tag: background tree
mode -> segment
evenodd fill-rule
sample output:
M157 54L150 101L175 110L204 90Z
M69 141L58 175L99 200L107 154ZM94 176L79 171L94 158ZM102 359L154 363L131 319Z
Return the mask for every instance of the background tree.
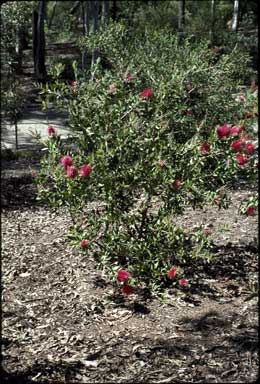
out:
M214 43L215 33L215 29L216 13L216 0L211 0L211 24L210 35L212 44Z
M237 32L238 28L239 16L239 0L234 0L234 9L233 14L232 25L231 29L233 32Z
M33 16L33 47L34 69L34 73L36 78L41 81L46 79L47 74L45 62L45 41L44 22L46 7L46 1L39 1L38 8L34 11Z
M178 23L178 27L179 37L182 38L184 33L185 17L185 0L179 0L179 8Z
M98 0L96 0L91 2L92 7L93 23L92 29L93 33L97 32L99 28L99 9L100 1ZM99 56L99 53L97 49L94 49L92 53L92 60L91 65L93 66L96 62ZM94 76L92 72L92 77Z
M103 0L102 3L102 23L106 23L108 21L109 15L109 5L110 5L108 0Z
M82 18L83 32L83 36L85 36L89 34L90 30L90 23L91 13L90 15L91 10L91 6L90 1L84 1L81 3L82 11ZM84 50L83 49L82 56L82 70L87 69L87 52Z

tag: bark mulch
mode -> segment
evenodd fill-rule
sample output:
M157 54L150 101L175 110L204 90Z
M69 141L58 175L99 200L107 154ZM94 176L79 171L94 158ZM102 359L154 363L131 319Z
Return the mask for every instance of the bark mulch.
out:
M178 222L190 228L199 224L212 225L215 257L209 262L201 259L189 264L186 271L191 286L181 289L167 288L162 299L155 298L144 290L137 291L134 295L124 299L113 284L108 281L104 272L97 270L92 256L82 256L78 250L71 248L66 240L66 232L71 222L63 210L52 212L47 207L35 205L35 191L30 174L30 163L23 163L24 174L12 173L11 161L2 175L2 382L15 383L43 382L116 383L161 383L184 382L209 383L243 383L256 381L258 374L258 339L257 292L257 217L237 216L237 208L241 201L252 194L252 190L242 188L231 191L232 203L229 209L219 211L214 207L207 207L203 210L187 210L183 217L178 218Z

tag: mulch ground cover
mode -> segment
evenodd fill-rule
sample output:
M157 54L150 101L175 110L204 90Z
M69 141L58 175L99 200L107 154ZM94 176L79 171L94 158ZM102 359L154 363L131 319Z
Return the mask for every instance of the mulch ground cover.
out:
M37 169L37 160L16 159L2 163L2 375L2 382L25 383L31 382L128 383L151 383L194 382L198 383L253 382L258 378L258 354L257 275L258 270L257 251L257 217L248 217L236 214L240 202L252 194L252 190L242 186L231 191L232 203L229 209L220 211L215 207L206 207L202 210L187 210L184 216L177 218L177 222L190 228L199 225L211 225L214 257L210 262L199 258L186 267L186 275L191 285L185 288L167 288L162 299L158 299L144 289L136 290L134 295L123 298L115 284L108 281L104 271L97 270L91 256L82 256L78 250L71 248L66 239L66 232L70 224L69 218L62 209L56 212L35 203L36 192L30 173L31 168Z

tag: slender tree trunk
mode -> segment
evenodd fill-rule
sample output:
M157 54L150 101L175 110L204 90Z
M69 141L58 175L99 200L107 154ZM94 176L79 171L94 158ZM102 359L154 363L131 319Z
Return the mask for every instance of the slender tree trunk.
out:
M107 0L103 0L102 3L102 24L106 23L108 22L109 14L109 1Z
M48 26L49 30L51 28L55 13L57 4L57 1L55 1L52 11L52 13L49 20Z
M45 80L47 73L45 63L45 44L44 23L44 19L46 7L46 1L39 1L38 10L34 12L33 18L34 20L33 26L34 32L33 43L34 65L34 69L35 75L38 80Z
M15 132L15 147L17 151L18 149L18 127L17 122L17 118L16 116L14 120Z
M117 17L117 5L116 0L113 0L112 2L111 13L111 17L113 21L116 21Z
M18 74L21 74L22 72L22 62L23 56L22 58L23 52L23 33L22 29L18 27L16 33L16 44L15 48L17 60L17 66L16 70Z
M211 24L210 35L211 43L214 44L215 36L215 30L216 14L216 0L211 0Z
M179 7L178 24L178 30L179 38L182 39L184 34L185 16L185 0L179 0Z
M234 7L233 14L232 25L231 29L233 32L237 32L238 28L239 16L239 0L234 0Z
M83 1L82 4L82 16L83 30L83 34L84 36L89 34L90 30L90 16L91 6L90 1ZM87 69L87 53L88 52L84 51L82 53L82 69Z
M99 7L99 0L95 0L92 5L93 7L93 31L94 33L98 31L99 25L98 17ZM98 50L94 49L92 55L92 66L96 63L97 59L99 56Z

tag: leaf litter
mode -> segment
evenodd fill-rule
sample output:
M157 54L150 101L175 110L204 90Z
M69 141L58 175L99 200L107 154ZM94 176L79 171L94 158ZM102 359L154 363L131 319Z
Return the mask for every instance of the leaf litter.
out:
M257 278L258 268L256 239L257 235L257 217L236 216L239 202L250 195L253 191L243 188L232 191L232 205L228 210L219 211L212 207L195 211L187 210L184 216L177 219L178 223L191 228L197 225L211 224L214 230L215 258L210 262L200 259L187 266L186 273L190 282L190 288L181 290L169 287L161 300L150 295L139 292L125 299L121 297L115 285L106 280L104 274L98 271L91 256L83 259L79 251L70 247L65 237L70 221L63 210L52 212L47 207L35 205L35 189L29 176L8 177L5 173L2 185L2 373L3 382L55 382L103 383L155 382L160 383L181 382L251 382L256 380L258 371L258 353ZM223 237L223 223L227 224Z

